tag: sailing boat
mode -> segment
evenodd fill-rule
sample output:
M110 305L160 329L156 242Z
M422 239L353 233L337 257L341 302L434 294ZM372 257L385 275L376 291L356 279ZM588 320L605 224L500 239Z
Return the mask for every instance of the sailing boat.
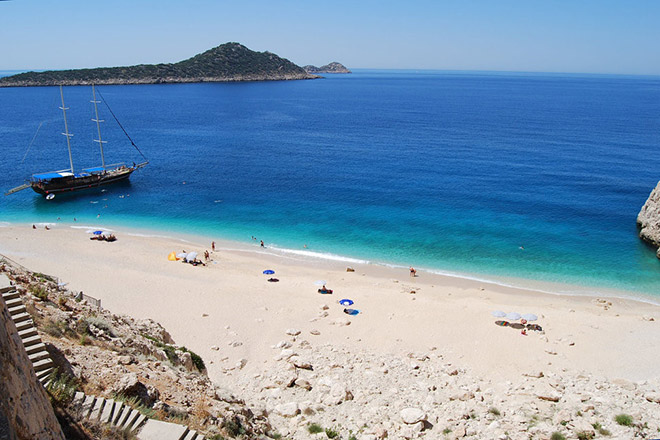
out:
M66 138L70 163L69 169L36 174L32 175L28 183L9 190L5 195L11 194L30 187L36 192L45 196L50 200L57 194L92 188L127 180L134 171L147 165L148 161L133 142L109 108L110 112L133 145L146 161L138 164L133 163L130 167L122 163L106 165L104 155L103 146L107 141L102 140L100 125L103 120L99 119L97 104L101 102L97 100L95 86L92 84L92 90L95 118L91 120L97 124L98 139L93 140L99 144L101 156L101 166L86 168L79 171L74 171L70 139L73 135L69 133L65 107L63 95L62 86L60 86L60 91L65 130L63 134Z

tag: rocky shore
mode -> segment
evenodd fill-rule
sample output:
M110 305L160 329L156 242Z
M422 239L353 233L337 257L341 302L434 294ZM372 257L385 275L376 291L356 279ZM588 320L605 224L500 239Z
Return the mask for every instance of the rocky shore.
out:
M660 181L652 192L640 211L637 218L637 222L639 229L639 234L642 239L654 246L658 248L657 255L660 259Z

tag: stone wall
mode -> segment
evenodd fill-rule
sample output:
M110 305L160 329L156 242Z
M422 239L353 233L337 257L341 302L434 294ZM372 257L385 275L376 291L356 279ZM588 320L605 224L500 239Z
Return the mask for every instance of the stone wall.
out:
M12 439L65 439L43 386L38 381L26 352L20 339L13 321L10 316L4 300L0 296L0 411L6 420L7 438ZM0 288L6 278L2 275L4 280L0 280Z

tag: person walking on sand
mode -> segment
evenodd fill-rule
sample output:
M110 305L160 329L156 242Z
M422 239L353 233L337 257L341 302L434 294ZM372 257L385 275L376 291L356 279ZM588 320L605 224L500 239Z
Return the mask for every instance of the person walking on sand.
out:
M215 253L215 241L212 241L211 245L213 253L214 251Z
M207 262L210 260L210 255L208 251L209 250L205 250L204 255L206 263Z
M262 239L260 242L260 247L264 248L264 246L265 248L264 243Z
M411 265L410 270L410 276L412 277L416 277L416 271Z

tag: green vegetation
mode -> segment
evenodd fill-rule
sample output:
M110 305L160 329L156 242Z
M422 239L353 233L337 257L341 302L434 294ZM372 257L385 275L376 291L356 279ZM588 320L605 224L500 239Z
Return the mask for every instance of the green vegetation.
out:
M77 84L81 82L94 82L98 84L141 83L193 82L227 80L252 80L283 79L287 76L295 76L301 79L310 77L302 68L287 60L269 52L255 52L238 43L226 43L178 63L149 65L144 64L127 67L116 67L21 73L8 77L0 78L0 86L36 86Z
M581 431L576 433L578 440L592 440L595 436L595 434L591 431Z
M315 423L311 423L313 424L308 425L307 429L310 434L313 434L323 432L323 428L319 425Z
M566 437L562 434L559 432L553 432L553 433L550 438L550 440L566 440Z
M61 374L58 368L55 368L50 375L48 384L46 389L52 401L63 406L72 401L75 394L79 387L78 381L75 377L71 377L67 375Z
M616 423L622 426L632 426L633 424L633 419L630 415L624 414L620 414L615 417L615 419Z
M150 340L158 347L162 349L165 353L168 359L171 363L175 365L179 363L178 357L176 352L179 351L190 353L193 364L198 371L202 372L206 369L205 364L202 358L194 352L190 350L185 347L176 347L165 343L147 334L142 333L141 335L146 339Z
M198 355L190 350L188 350L185 346L180 348L180 350L184 352L190 353L192 361L195 366L200 372L205 370L205 365L203 359Z
M453 431L449 428L445 428L442 432L445 436L446 435L452 432Z
M230 418L224 420L222 426L232 438L242 436L247 433L245 428L238 417Z
M29 286L29 292L37 298L42 301L46 301L48 298L48 292L44 286L40 284L33 284Z
M495 407L491 407L488 411L491 415L492 414L496 416L500 416L501 415L500 411L496 408Z
M327 437L331 439L338 438L339 438L339 433L337 430L330 428L326 428L325 431Z

